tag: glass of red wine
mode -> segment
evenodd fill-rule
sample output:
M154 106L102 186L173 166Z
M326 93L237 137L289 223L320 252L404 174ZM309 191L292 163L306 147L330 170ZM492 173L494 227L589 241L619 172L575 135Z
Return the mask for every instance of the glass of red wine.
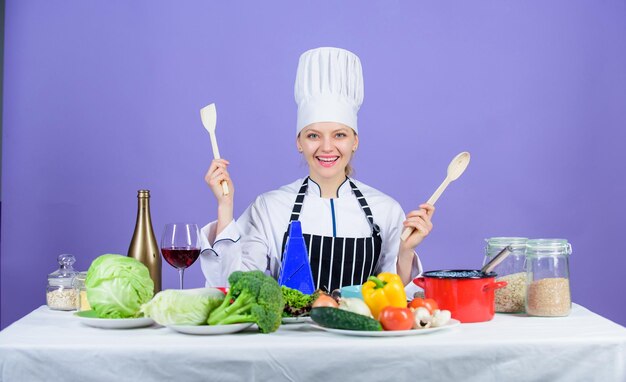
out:
M180 289L183 289L183 280L184 270L193 264L199 256L200 252L200 234L197 225L192 223L170 223L165 225L164 231L161 240L161 251L164 258L170 265L178 269L180 282Z

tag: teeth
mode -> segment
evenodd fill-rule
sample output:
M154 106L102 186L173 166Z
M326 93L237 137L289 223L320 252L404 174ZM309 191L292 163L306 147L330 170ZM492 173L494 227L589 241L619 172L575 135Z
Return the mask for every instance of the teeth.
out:
M318 157L318 160L326 162L333 162L337 160L338 158L339 157L330 158L326 158Z

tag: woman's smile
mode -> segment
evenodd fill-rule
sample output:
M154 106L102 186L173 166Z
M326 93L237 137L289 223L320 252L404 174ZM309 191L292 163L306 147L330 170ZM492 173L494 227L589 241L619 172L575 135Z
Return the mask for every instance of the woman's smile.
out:
M316 156L316 158L320 164L320 165L324 167L329 168L335 165L340 157L339 156L331 155L319 155L321 156Z

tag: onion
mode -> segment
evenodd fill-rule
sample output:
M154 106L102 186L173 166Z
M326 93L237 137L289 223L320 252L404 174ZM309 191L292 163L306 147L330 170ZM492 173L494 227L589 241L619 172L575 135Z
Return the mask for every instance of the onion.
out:
M312 308L321 307L332 307L337 308L338 304L333 298L326 294L322 293L320 293L319 297L313 302L312 307Z
M342 298L339 303L339 309L344 310L363 315L368 317L373 318L372 314L369 308L364 301L359 298Z

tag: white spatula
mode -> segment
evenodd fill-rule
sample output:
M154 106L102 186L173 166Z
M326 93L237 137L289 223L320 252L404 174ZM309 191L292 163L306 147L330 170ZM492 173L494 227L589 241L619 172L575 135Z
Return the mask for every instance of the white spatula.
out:
M428 204L434 205L443 192L451 182L459 178L468 166L470 159L470 152L462 152L455 157L450 163L447 169L447 173L446 177L442 183L434 193L427 201ZM406 240L414 230L412 227L406 227L402 233L401 240Z
M214 158L216 159L220 159L220 155L215 134L216 124L216 108L214 103L213 103L205 107L200 110L201 114L201 119L203 124L205 128L208 132L210 136ZM221 184L223 192L223 195L229 195L229 190L228 185L226 181L222 181Z

